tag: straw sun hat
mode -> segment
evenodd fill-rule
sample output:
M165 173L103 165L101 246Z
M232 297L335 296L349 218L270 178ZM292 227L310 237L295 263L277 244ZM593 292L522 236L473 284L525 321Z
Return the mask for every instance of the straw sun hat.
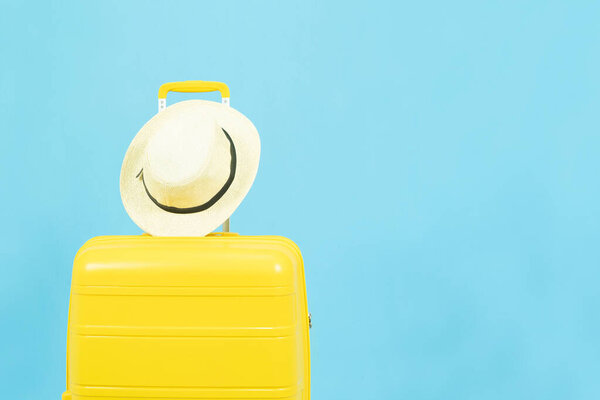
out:
M190 100L175 103L156 115L142 127L129 146L122 165L120 180L121 195L126 211L135 223L146 232L156 236L204 236L226 221L248 193L257 172L260 154L260 142L257 130L248 118L231 107L211 101Z

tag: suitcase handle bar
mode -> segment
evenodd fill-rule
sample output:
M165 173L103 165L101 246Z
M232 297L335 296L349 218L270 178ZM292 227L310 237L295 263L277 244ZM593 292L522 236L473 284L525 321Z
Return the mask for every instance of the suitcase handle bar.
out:
M166 99L168 92L172 91L175 92L184 92L188 93L195 92L210 92L219 91L222 97L230 97L229 87L225 83L210 81L201 81L197 80L195 81L189 81L171 82L163 84L159 89L158 98Z
M225 83L213 81L204 81L196 80L194 81L187 81L171 82L161 85L158 92L158 111L161 112L166 108L166 102L167 94L172 91L175 92L196 93L201 92L209 92L220 91L223 105L230 106L230 94L228 86ZM222 224L223 233L229 233L230 229L230 220L229 218Z
M229 105L230 95L229 88L225 83L212 81L201 81L198 80L194 81L183 81L166 83L160 86L158 93L158 98L159 112L166 108L166 100L168 92L198 93L219 91L220 92L223 104Z

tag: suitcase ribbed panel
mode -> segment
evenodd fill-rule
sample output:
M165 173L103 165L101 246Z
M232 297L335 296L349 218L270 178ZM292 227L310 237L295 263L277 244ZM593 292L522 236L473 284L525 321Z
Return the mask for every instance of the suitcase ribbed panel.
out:
M309 399L309 357L308 324L303 265L299 250L290 240L279 237L249 237L229 235L199 238L161 238L146 236L118 236L93 238L80 249L74 262L68 332L67 391L63 396L64 400L185 399Z

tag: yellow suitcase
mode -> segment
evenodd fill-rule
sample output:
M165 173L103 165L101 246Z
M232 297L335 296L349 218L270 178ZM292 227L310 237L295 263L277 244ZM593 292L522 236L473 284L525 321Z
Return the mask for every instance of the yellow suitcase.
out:
M310 396L309 325L302 257L298 248L290 239L273 236L241 236L231 233L214 233L206 237L173 238L147 236L108 236L91 239L77 252L73 269L68 329L67 360L67 389L62 396L63 400L220 399L265 399L308 400Z

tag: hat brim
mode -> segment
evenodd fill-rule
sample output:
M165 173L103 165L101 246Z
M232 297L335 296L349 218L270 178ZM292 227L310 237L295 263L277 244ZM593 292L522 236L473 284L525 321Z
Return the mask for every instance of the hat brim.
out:
M229 218L245 197L253 183L258 169L260 154L260 141L258 133L252 122L237 110L219 103L201 100L189 100L175 103L156 115L142 127L128 148L122 166L120 180L121 197L127 213L142 230L154 236L203 236L213 231ZM207 113L214 117L217 124L228 132L235 146L237 159L236 173L232 183L222 197L208 209L195 213L179 214L166 211L157 206L149 197L141 180L136 177L142 168L147 146L152 137L157 131L166 129L182 115L187 113Z

